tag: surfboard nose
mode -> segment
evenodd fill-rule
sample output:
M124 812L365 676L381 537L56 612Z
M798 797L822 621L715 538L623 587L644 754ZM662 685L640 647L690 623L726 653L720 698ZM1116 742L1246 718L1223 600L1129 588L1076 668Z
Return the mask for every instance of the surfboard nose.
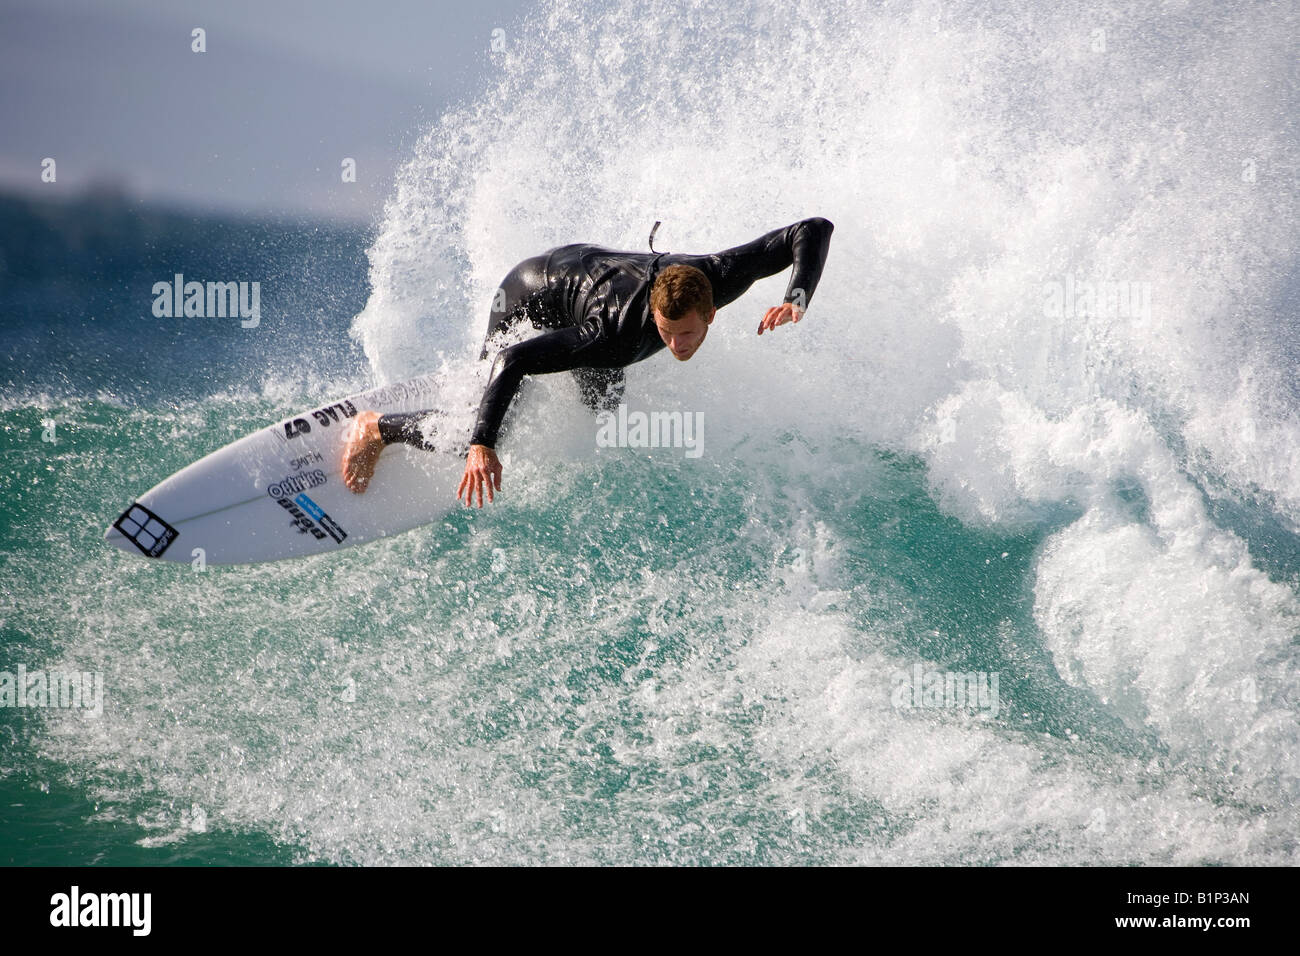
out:
M105 529L103 536L104 541L108 544L127 553L138 554L138 548L119 530L114 522Z
M178 531L158 515L142 504L135 502L122 513L105 532L105 541L124 551L136 550L148 557L159 558L178 536Z

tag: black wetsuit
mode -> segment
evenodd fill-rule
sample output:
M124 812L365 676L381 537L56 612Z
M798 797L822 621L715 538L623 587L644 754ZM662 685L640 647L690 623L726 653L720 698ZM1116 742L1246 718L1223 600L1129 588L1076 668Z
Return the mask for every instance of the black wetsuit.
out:
M495 447L505 414L526 375L571 371L577 378L587 404L595 408L615 408L622 395L624 366L643 360L665 348L649 304L651 286L660 269L681 263L699 268L710 280L715 307L723 307L741 297L755 281L793 266L784 301L808 305L821 275L833 226L825 218L810 218L768 233L744 245L709 255L620 252L589 244L565 245L519 263L504 279L496 295L482 355L486 359L490 339L525 318L543 333L505 348L497 355L469 443ZM386 444L399 441L427 448L419 423L429 412L384 414L378 428Z

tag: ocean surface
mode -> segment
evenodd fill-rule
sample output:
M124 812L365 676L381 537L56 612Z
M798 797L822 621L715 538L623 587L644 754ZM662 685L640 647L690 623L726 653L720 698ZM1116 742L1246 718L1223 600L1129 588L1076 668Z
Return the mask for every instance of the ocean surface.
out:
M100 674L103 711L0 705L0 864L1295 864L1300 853L1300 260L1297 256L1297 9L1281 3L1015 3L559 3L514 28L485 67L482 89L424 131L372 227L213 218L103 196L0 204L0 670ZM464 406L483 385L477 354L495 284L517 260L567 241L640 249L657 219L659 250L716 251L813 214L836 223L824 279L802 324L755 336L763 311L781 300L787 276L768 278L722 312L689 364L661 355L628 370L629 407L703 415L702 451L602 447L567 375L529 382L504 443L505 489L495 506L338 554L279 564L203 569L144 561L105 546L102 532L129 501L180 467L277 418L367 385L444 370ZM154 316L153 283L192 280L260 282L261 320Z

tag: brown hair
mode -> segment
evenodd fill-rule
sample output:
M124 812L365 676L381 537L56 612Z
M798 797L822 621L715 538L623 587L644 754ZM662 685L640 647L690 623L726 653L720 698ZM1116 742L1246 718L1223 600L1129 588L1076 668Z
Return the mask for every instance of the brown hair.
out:
M689 312L698 311L705 319L713 308L712 284L702 271L692 266L679 264L666 267L657 276L651 292L650 303L653 310L657 311L667 320L674 321L684 318Z

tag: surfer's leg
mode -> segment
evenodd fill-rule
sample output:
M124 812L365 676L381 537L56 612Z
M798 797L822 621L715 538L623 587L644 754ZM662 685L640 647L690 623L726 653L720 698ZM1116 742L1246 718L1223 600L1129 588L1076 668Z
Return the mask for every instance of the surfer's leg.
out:
M487 332L480 355L481 360L487 358L490 343L494 336L510 331L522 320L526 319L537 328L557 328L561 317L552 307L546 281L546 264L549 256L543 255L524 260L508 273L494 293ZM378 433L384 445L400 442L427 451L437 450L430 440L434 432L430 409L416 412L386 414L378 419Z
M486 360L493 337L511 331L522 319L528 319L535 328L558 328L566 324L563 315L553 307L547 281L546 266L549 256L543 255L526 259L511 270L494 292L487 331L479 360Z
M494 293L486 335L479 359L488 358L493 338L508 332L525 319L536 329L557 330L571 325L571 319L560 306L548 283L547 266L550 256L546 254L524 260L508 273ZM380 446L400 442L425 450L436 450L430 439L433 433L430 410L407 413L391 413L377 419ZM595 410L616 408L622 395L623 369L588 369L574 370L585 402Z
M404 413L388 413L378 418L378 432L384 445L401 442L430 452L437 449L430 439L436 432L431 415L432 410Z
M373 475L380 454L387 445L400 442L428 451L438 450L430 439L436 433L431 416L434 410L380 415L373 411L363 411L354 419L353 430L344 451L342 468L344 485L357 494L364 492Z
M578 368L571 371L578 384L583 402L594 411L614 411L622 401L625 385L625 376L623 368Z
M354 421L353 430L344 451L342 471L344 484L355 493L364 492L373 476L380 454L387 445L399 442L427 451L435 451L441 449L431 441L436 432L431 410L418 412L379 414L373 411L360 412ZM467 450L462 444L460 448L449 447L442 450L456 451L464 458Z

